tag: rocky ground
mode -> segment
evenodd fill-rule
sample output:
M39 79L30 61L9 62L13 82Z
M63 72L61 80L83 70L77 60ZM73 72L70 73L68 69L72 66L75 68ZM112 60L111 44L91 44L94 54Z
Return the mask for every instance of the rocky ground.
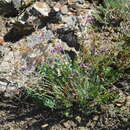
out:
M19 7L19 3L15 4L15 9L10 6L6 12L0 7L1 14L0 19L0 90L1 94L0 105L0 130L20 130L29 129L27 130L44 129L58 130L67 129L81 130L98 129L108 129L110 128L115 129L119 128L129 130L130 124L126 122L124 126L125 119L129 122L124 116L122 123L119 118L115 113L111 113L112 106L109 108L103 108L101 114L91 117L87 119L77 114L73 119L68 119L61 117L59 113L41 109L35 104L30 104L30 99L14 100L13 97L15 94L19 93L19 89L22 86L37 84L38 78L34 73L38 64L43 64L46 62L53 64L57 56L61 57L63 56L52 51L56 48L60 49L62 48L73 58L78 55L79 49L79 37L85 36L86 40L91 41L91 36L86 32L89 30L89 26L93 20L91 13L94 9L92 3L82 0L77 0L61 1L57 2L52 0L43 3L39 2L34 3L31 7L29 0L24 2L27 7L23 12L20 12L18 18L14 17L18 12ZM122 102L117 104L121 107L124 102L126 103L126 106L130 106L130 96L127 91L125 98ZM129 86L130 82L124 80L118 84L128 84L125 86ZM105 116L108 116L107 120L104 120ZM87 45L89 49L92 46ZM44 10L40 9L44 7ZM125 107L128 111L128 107ZM130 88L126 88L127 90Z
M100 112L95 115L87 116L87 117L80 114L81 113L77 113L71 118L66 118L62 116L61 117L60 111L52 111L45 108L39 108L36 104L30 103L31 101L30 99L26 100L27 99L19 100L21 101L14 99L16 100L6 99L1 99L0 108L0 129L3 130L23 130L27 129L28 130L36 130L34 129L43 130L57 130L61 129L66 130L100 130L104 129L108 130L111 129L115 130L116 129L125 130L129 130L130 126L130 124L128 120L127 121L128 116L127 113L123 112L124 111L118 113L116 109L115 111L113 105L105 106L102 107Z
M20 86L24 86L27 81L29 76L36 68L37 64L43 64L49 61L53 63L57 54L51 52L54 48L61 47L73 58L77 55L79 50L78 35L81 35L86 25L91 23L91 17L90 13L92 9L90 9L91 5L89 2L85 3L80 0L78 6L75 1L69 3L55 2L52 1L50 4L44 3L47 10L42 10L42 13L37 15L32 13L33 10L35 14L36 13L40 13L38 8L33 8L38 4L42 4L37 2L32 6L28 8L19 16L17 21L14 17L8 18L5 14L4 17L0 17L1 25L0 23L1 28L0 35L1 35L0 58L0 68L1 82L5 81L6 83L9 82L16 83ZM54 7L51 6L54 5ZM1 41L4 40L4 42Z

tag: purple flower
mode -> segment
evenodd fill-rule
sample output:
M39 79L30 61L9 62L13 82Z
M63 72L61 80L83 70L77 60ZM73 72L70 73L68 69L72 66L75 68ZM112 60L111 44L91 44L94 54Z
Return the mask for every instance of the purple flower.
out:
M51 50L51 53L56 53L64 51L63 47L59 45L58 45L54 47L55 48Z
M87 19L86 20L86 25L87 23L92 24L95 20L93 18L89 18Z
M87 64L80 64L80 67L87 67Z

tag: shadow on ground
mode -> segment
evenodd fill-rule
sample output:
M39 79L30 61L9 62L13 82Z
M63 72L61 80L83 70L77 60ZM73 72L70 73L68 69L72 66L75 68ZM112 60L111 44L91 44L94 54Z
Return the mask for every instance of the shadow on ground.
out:
M108 126L101 124L104 126L99 127L99 123L100 125L102 121L100 120L107 120L106 117L105 113L100 113L99 117L103 119L98 119L95 124L95 120L93 120L93 117L96 115L88 116L84 116L79 113L75 113L73 117L74 118L67 118L62 115L60 111L54 111L44 108L39 107L37 104L33 103L31 99L27 98L29 99L23 100L25 99L20 100L12 99L5 99L5 98L0 100L0 129L6 128L13 129L19 129L24 130L22 129L32 130L36 130L34 129L41 130L50 130L69 129L77 130L79 129L76 129L81 127L85 130L89 128L95 130L105 129L107 130L110 128L114 128L115 130L120 128L122 129L126 129L130 127L125 125L124 126L124 122L122 122L122 125L117 123L117 126L111 126L111 124L109 124ZM77 117L81 116L80 121L75 117ZM115 123L115 119L113 119L113 120Z
M63 117L59 111L53 111L45 108L41 108L37 105L32 103L28 103L31 101L19 101L19 102L14 100L6 99L1 99L0 104L0 113L5 113L2 115L0 114L1 118L0 119L0 129L8 127L8 123L11 129L12 128L18 128L31 130L34 129L39 129L37 130L44 129L50 129L58 124L60 124L61 125L57 127L65 128L64 123L65 122L69 120L74 120L72 119ZM77 127L78 123L78 121L77 123L75 119L74 123L76 124ZM72 127L73 126L69 126L70 124L68 126L68 127Z

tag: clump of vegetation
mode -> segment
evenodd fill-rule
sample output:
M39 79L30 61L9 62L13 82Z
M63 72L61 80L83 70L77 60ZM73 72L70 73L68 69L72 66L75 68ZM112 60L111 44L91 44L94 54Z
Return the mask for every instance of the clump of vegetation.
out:
M53 109L61 109L76 108L78 112L80 109L81 111L86 108L86 109L92 106L100 104L108 104L113 102L118 96L116 93L111 93L111 91L107 90L107 89L106 85L110 84L110 83L103 80L102 79L98 73L98 69L97 71L94 67L89 67L84 64L78 64L77 62L73 62L69 59L68 58L68 62L63 63L59 58L57 61L58 62L53 65L47 64L45 64L37 70L41 75L42 78L43 76L42 84L37 87L33 88L28 88L27 90L28 94L34 97L34 99L44 106L46 106ZM107 70L110 68L106 68L108 69L104 71L106 78L107 76L109 77L112 70ZM93 107L91 110L95 109Z
M98 6L96 6L96 10L97 8L96 12L93 13L93 14L97 21L98 22L102 25L108 25L119 26L122 21L126 21L125 22L128 20L129 20L130 3L130 1L128 0L103 0L102 4L101 4Z
M96 11L93 12L93 16L95 19L95 23L94 21L91 29L90 32L92 36L92 52L90 49L88 54L88 50L85 46L86 42L85 44L82 44L82 46L81 50L84 62L88 62L94 64L98 64L106 59L107 63L106 64L112 66L117 69L120 70L124 70L130 67L130 53L129 55L130 49L130 30L129 32L130 26L130 13L129 15L130 9L130 0L103 0L102 3L97 6L96 7ZM105 65L105 64L102 64L103 68ZM95 51L93 54L93 50Z
M65 58L65 62L59 58L57 60L55 64L45 64L38 68L38 72L42 78L42 83L34 88L27 88L27 93L33 97L37 101L42 105L48 107L52 109L61 109L76 108L77 111L85 112L85 109L91 108L93 111L96 105L113 103L118 97L118 93L115 92L109 89L109 86L111 86L122 77L128 74L128 71L130 67L130 48L129 25L129 18L130 4L129 0L103 0L103 4L98 6L97 5L97 10L93 15L95 19L94 25L91 31L93 36L93 44L95 51L91 50L90 49L91 53L88 53L88 48L83 44L81 45L80 50L80 55L77 59L79 60L72 61L64 54ZM98 49L102 44L107 45L105 44L110 44L111 46L107 52L103 53L99 50L97 54ZM64 52L64 48L60 51ZM60 53L59 51L55 53Z

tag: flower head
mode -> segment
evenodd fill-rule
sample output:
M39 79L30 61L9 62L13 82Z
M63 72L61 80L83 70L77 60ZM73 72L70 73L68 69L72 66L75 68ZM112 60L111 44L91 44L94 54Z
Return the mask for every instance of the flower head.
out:
M58 53L64 51L63 47L59 45L58 45L54 47L55 48L51 50L51 53Z
M80 67L87 67L87 64L80 64Z

